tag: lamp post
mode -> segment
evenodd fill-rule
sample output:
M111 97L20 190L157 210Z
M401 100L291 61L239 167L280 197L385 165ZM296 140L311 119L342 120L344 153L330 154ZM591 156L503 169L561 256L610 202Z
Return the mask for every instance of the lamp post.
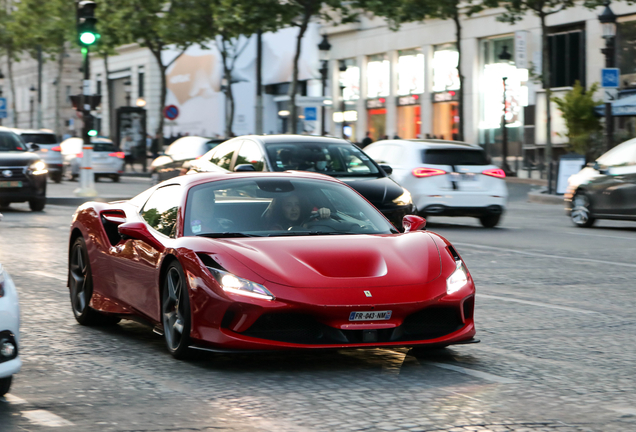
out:
M345 84L344 86L344 81L342 78L343 73L347 71L347 66L344 60L339 60L339 69L341 77L340 82L341 104L342 121L341 126L342 138L345 139L345 112L346 108L344 94Z
M601 22L603 31L603 37L605 40L605 48L601 49L601 51L605 57L605 67L610 68L615 67L615 56L616 16L610 8L610 1L606 1L604 11L599 17L599 21ZM613 145L613 125L612 106L610 102L605 103L605 150L609 150Z
M132 84L130 80L126 80L124 83L124 90L126 94L126 106L130 106L131 96L132 88Z
M3 94L4 76L1 70L0 71L0 98L2 98ZM2 124L2 117L0 117L0 127ZM5 105L5 109L6 111L6 107Z
M34 127L34 118L33 120L34 112L34 93L36 92L36 88L33 84L29 89L30 93L30 123L29 121L30 126L29 126L32 130Z
M321 76L322 90L323 102L321 105L321 134L322 136L326 135L325 124L325 109L324 98L326 95L327 78L328 70L329 52L331 48L331 44L328 41L326 33L318 46L320 54L321 64L320 72Z
M507 161L508 153L508 140L506 115L507 113L506 82L508 78L504 76L502 79L503 83L503 109L501 125L502 129L502 159L503 159L501 167L508 176L512 173ZM501 52L498 57L500 61L508 63L511 60L512 56L508 51L506 45L504 45Z

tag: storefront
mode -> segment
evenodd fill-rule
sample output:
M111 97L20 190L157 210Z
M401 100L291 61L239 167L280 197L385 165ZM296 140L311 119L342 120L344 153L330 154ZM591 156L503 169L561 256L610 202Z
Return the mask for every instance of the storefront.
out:
M400 138L407 139L414 139L420 137L421 119L420 97L425 92L424 69L424 57L420 48L404 50L398 51L398 58L397 69L398 77L397 120L397 134Z
M421 95L410 95L408 96L401 96L397 98L397 102L398 126L397 125L398 136L403 139L412 139L421 138L420 130L421 130Z
M460 87L459 74L457 69L459 57L455 44L446 44L435 46L432 64L433 76L432 94L433 110L433 123L432 136L439 139L454 140L458 139L459 131L459 108L457 91Z
M390 93L390 64L388 55L384 54L377 54L368 57L367 66L367 128L370 133L373 140L376 141L382 138L386 135L386 98Z
M334 114L334 121L338 126L342 128L343 132L345 138L355 141L357 134L357 122L358 116L357 109L357 102L360 98L360 69L355 59L347 59L339 61L341 69L339 79L342 100L344 101L344 116L342 113L342 104ZM345 124L342 125L343 120Z
M383 138L386 134L386 98L378 98L376 99L368 99L366 104L367 108L367 128L371 135L371 138L375 141Z

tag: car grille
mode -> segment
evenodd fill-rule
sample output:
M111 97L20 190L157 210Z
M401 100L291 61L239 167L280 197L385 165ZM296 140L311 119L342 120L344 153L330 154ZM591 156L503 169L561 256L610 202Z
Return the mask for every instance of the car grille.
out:
M26 167L0 167L0 181L21 180L27 179L26 172ZM5 175L5 172L9 172L8 171L12 172L10 176Z
M338 344L353 344L371 342L382 343L386 342L417 341L433 339L447 335L460 329L464 326L459 308L437 307L429 307L412 314L405 319L402 325L392 329L364 330L340 330L321 323L310 315L286 313L274 313L262 315L243 335L257 338L290 343L317 345Z

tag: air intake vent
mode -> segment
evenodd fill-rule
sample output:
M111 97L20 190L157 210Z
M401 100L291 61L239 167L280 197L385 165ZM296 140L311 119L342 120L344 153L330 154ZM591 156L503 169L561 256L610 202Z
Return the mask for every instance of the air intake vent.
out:
M461 259L459 255L454 248L454 247L449 245L448 247L447 247L450 253L453 257L455 261L460 261Z
M213 259L210 255L203 253L197 253L197 255L206 267L210 267L218 270L225 271L226 271L222 266Z

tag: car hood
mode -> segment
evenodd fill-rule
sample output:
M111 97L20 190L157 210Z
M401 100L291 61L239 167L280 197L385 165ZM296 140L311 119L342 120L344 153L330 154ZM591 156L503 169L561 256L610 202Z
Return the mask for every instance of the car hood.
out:
M39 155L29 152L19 152L0 152L0 166L26 166L31 164L31 163L40 159Z
M388 177L373 178L357 177L347 178L349 177L338 177L338 179L342 181L357 191L369 201L377 207L381 206L384 203L389 203L404 193L403 188L400 186L393 180Z
M435 241L425 232L420 231L407 234L385 235L307 236L290 237L223 239L212 240L217 247L222 245L223 249L216 258L223 266L223 255L227 253L235 260L264 279L277 284L302 288L336 288L373 287L420 284L429 282L440 276L441 272L440 256Z

